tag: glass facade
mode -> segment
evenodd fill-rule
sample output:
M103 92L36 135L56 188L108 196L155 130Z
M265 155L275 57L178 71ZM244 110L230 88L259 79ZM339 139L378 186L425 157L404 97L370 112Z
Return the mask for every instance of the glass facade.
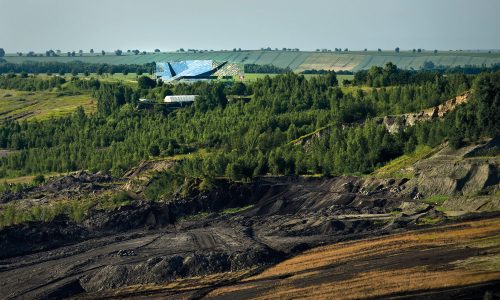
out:
M239 65L225 62L219 62L211 60L185 60L187 61L165 62L160 62L156 63L156 77L165 81L179 80L185 78L198 78L202 79L206 78L210 78L210 76L234 76L243 74L242 69Z
M156 63L156 75L164 80L174 80L177 78L198 76L199 75L209 72L213 70L213 60L187 60L189 61L167 62Z

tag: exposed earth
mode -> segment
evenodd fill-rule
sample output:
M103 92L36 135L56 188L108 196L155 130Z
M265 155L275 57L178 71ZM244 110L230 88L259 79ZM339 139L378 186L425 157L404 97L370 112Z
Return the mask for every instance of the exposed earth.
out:
M23 205L43 201L50 203L65 195L76 199L116 190L127 190L135 200L110 211L93 207L79 223L61 215L49 222L30 222L6 227L0 230L0 291L2 299L119 298L222 298L226 299L257 298L325 298L335 294L339 298L405 297L409 298L498 297L500 238L500 196L498 138L456 150L444 145L411 165L403 165L393 172L360 177L262 177L250 183L237 183L219 179L211 191L198 191L163 202L145 202L141 187L150 183L153 173L170 167L172 163L159 160L142 164L122 178L114 178L108 175L80 172L52 179L41 186L1 197L3 203L15 201Z

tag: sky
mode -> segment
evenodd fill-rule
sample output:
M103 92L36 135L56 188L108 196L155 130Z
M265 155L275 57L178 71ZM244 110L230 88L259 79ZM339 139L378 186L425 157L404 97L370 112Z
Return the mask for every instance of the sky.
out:
M379 48L391 50L399 46L402 50L416 48L445 50L472 49L500 49L500 0L492 0L335 0L128 0L0 0L0 46L8 53L33 51L40 52L50 49L68 51L83 49L86 53L90 49L112 51L118 49L135 49L151 51L157 48L163 51L171 51L181 48L214 50L240 48L244 49L277 48L299 48L303 50L314 50L318 48L348 48L352 50L375 49Z

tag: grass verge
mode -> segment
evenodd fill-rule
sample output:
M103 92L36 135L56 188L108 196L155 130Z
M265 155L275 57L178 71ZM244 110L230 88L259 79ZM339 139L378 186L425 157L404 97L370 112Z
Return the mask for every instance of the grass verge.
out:
M421 160L431 156L439 150L439 148L433 148L426 146L418 146L413 153L403 155L387 163L387 164L373 172L372 175L378 178L410 178L414 176L411 172L404 170L412 165Z
M93 208L102 209L110 211L122 206L131 204L133 200L126 192L120 191L86 198L78 200L63 199L47 203L31 204L21 204L17 202L11 202L2 206L0 210L0 228L6 227L12 225L35 221L49 222L59 215L65 214L73 221L80 222L84 219L89 210Z
M443 205L444 202L450 198L450 196L448 195L434 195L424 199L422 202L433 205L439 206Z

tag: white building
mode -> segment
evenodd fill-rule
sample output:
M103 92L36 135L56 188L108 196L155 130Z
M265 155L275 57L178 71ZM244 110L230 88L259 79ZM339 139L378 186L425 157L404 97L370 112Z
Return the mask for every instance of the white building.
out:
M164 98L164 102L167 103L183 103L194 102L197 96L198 95L177 95L175 96L167 96Z

